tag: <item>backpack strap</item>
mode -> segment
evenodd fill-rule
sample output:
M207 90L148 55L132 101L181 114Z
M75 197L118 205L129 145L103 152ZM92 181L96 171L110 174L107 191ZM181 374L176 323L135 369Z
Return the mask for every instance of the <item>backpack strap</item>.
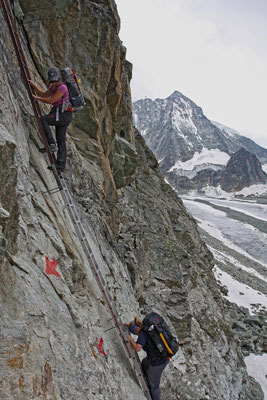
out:
M57 106L56 109L56 121L59 121L59 106Z

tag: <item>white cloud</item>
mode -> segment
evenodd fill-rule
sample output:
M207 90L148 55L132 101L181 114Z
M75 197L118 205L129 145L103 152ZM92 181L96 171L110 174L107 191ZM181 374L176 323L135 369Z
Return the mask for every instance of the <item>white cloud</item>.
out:
M164 98L170 95L174 90L178 90L190 98L202 108L207 117L236 129L252 133L250 137L257 142L257 136L261 142L267 144L267 130L265 126L267 82L267 49L265 41L267 30L267 14L263 12L267 2L260 0L256 2L251 0L222 1L218 0L141 0L117 0L118 10L122 21L121 38L127 48L127 57L134 65L132 85L133 99L148 97L155 98Z

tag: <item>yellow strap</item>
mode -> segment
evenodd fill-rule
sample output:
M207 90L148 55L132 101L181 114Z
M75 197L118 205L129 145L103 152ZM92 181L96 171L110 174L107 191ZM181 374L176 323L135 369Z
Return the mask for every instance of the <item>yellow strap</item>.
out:
M160 336L169 353L173 355L174 355L174 354L170 348L169 347L162 333L160 333Z

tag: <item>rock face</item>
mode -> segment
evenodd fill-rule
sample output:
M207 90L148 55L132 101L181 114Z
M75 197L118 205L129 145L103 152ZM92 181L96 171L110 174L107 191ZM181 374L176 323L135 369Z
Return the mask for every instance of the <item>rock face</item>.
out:
M235 191L239 191L248 186L255 184L266 184L266 173L262 169L261 165L259 161L255 155L247 151L243 147L240 150L233 154L227 164L225 169L222 174L220 183L223 190L228 192Z
M43 2L22 0L16 3L16 25L33 79L43 86L48 67L54 64L59 67L71 64L80 74L87 105L74 119L68 131L68 164L65 178L87 235L92 250L123 320L128 321L136 314L144 315L152 309L164 315L184 345L166 370L162 382L163 399L263 400L261 388L248 378L238 338L231 328L232 321L213 274L213 257L199 236L195 221L186 211L181 201L161 175L156 158L146 146L142 137L132 127L130 87L131 66L125 59L126 51L119 38L119 19L114 1L54 0L52 10ZM6 24L1 13L0 66L1 105L0 118L0 261L0 398L4 400L129 399L146 399L135 380L120 340L112 326L109 314L67 213L60 192L53 192L56 184L52 174L47 171L47 158L37 151L42 144Z
M181 193L185 193L191 190L201 190L207 186L216 186L220 185L221 174L232 154L243 148L257 156L261 163L267 163L267 150L257 145L251 140L240 135L234 130L207 119L200 107L176 90L172 95L165 99L157 99L153 101L149 99L139 100L133 104L134 124L144 137L148 146L152 149L159 161L161 170L168 181Z

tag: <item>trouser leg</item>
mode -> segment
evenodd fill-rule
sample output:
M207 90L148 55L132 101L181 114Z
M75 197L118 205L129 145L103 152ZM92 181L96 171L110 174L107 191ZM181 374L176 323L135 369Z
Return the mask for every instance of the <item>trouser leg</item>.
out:
M72 119L72 112L59 113L59 119L60 120L56 121L56 112L54 111L50 113L41 117L41 121L49 144L56 144L52 134L50 126L56 126L56 138L58 147L57 158L57 165L64 168L65 167L67 154L66 147L66 134L67 128L70 123Z
M153 366L149 365L147 371L147 378L150 390L150 393L153 400L160 400L160 388L159 388L161 376L163 371L168 364L168 360L166 360L166 362L158 366Z
M149 362L146 356L142 361L141 364L142 370L146 378L147 378L147 371L149 366Z
M40 118L48 143L51 144L56 144L51 131L50 125L54 126L56 121L54 120L56 119L55 114L51 114L44 115Z
M56 129L56 137L58 149L57 154L57 164L62 167L65 167L66 163L67 152L66 143L66 136L67 126L57 126Z

